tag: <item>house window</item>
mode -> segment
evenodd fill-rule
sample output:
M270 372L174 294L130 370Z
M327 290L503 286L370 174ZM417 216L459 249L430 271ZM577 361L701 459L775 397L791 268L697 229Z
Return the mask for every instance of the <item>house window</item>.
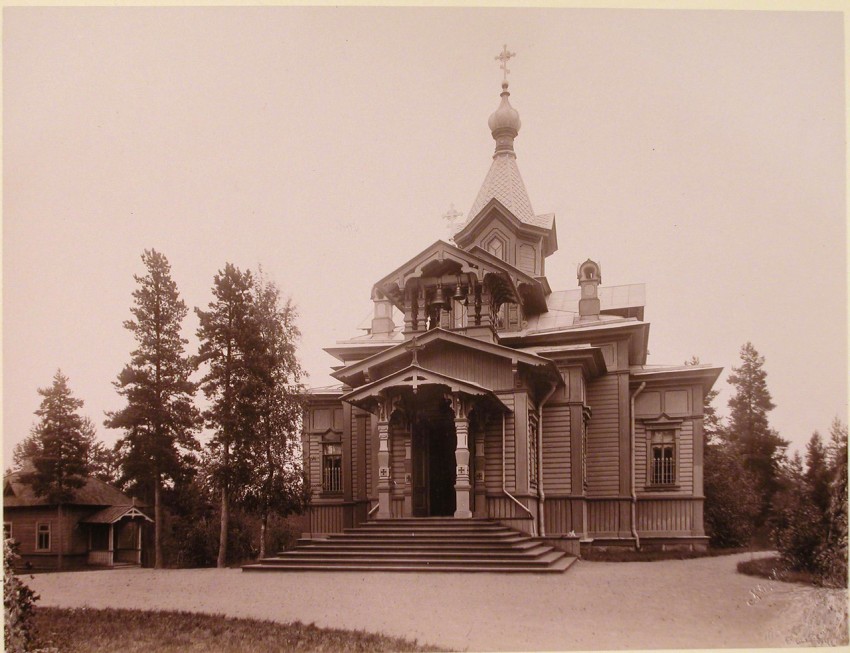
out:
M650 440L650 485L674 485L676 481L676 453L675 430L671 429L652 430Z
M49 523L38 523L36 531L36 551L49 551L51 548L51 528Z
M12 539L13 535L12 534L12 523L10 522L4 522L4 540Z
M342 445L339 443L325 443L323 446L322 465L323 475L323 491L326 493L342 493Z

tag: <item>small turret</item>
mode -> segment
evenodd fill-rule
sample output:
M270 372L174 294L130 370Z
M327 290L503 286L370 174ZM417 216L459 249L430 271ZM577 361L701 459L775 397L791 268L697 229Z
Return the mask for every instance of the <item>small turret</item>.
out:
M589 259L579 265L577 274L579 285L581 289L581 295L579 303L579 317L581 322L594 321L599 320L600 310L600 301L598 297L598 287L601 282L601 268L598 263Z
M384 336L389 338L393 333L395 329L395 325L392 318L393 306L391 301L379 293L373 292L374 313L370 332L372 336Z

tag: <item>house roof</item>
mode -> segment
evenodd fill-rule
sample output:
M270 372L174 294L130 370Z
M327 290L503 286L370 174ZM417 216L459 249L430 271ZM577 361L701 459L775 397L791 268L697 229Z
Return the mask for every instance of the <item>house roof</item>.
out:
M91 477L86 479L84 486L74 491L74 499L67 503L73 505L114 506L131 506L133 502L131 498L112 486L98 479ZM24 472L18 471L12 473L5 477L3 502L5 508L54 505L45 497L37 497L31 485L22 481L21 477Z
M117 522L123 518L129 518L140 517L150 522L154 522L136 507L132 506L111 506L103 509L81 520L81 523L98 524L112 524Z

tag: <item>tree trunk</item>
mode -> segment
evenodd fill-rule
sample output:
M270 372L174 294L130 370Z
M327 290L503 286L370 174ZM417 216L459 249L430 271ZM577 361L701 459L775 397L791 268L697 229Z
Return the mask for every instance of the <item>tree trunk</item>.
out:
M221 502L221 519L220 540L217 564L218 569L226 567L227 547L227 541L229 521L229 503L227 489L222 487Z
M161 475L157 472L155 475L154 498L154 513L155 511L154 525L155 555L154 568L159 569L163 568L162 535L162 520L161 497Z
M260 539L259 558L261 559L266 557L266 538L268 518L268 512L264 511L262 515L261 521L260 532Z
M63 520L62 505L60 502L57 506L57 546L58 552L57 565L57 569L60 570L63 568L63 541L62 532Z

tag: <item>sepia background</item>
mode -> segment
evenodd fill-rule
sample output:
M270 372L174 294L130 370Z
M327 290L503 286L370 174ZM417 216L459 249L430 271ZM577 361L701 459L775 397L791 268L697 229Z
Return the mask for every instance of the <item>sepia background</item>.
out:
M729 396L725 380L748 339L766 359L767 382L776 406L770 425L799 449L815 428L825 434L834 416L847 420L846 246L843 17L838 13L806 12L519 9L284 8L6 8L3 13L3 456L27 435L40 399L37 393L60 367L107 443L119 435L102 428L103 414L122 405L111 383L129 358L133 337L124 329L143 249L156 248L167 256L186 305L206 307L214 274L229 261L244 269L261 266L299 306L302 361L313 385L327 385L333 359L320 349L355 334L371 314L370 285L435 240L449 236L443 216L450 206L466 214L489 167L493 145L486 118L498 106L501 74L494 59L505 43L517 55L509 64L511 101L524 123L516 143L518 163L536 213L556 212L560 250L546 261L552 289L574 288L577 264L589 257L601 263L604 285L646 283L651 363L681 363L693 356L722 367L720 413ZM184 326L194 352L197 320L192 313Z

